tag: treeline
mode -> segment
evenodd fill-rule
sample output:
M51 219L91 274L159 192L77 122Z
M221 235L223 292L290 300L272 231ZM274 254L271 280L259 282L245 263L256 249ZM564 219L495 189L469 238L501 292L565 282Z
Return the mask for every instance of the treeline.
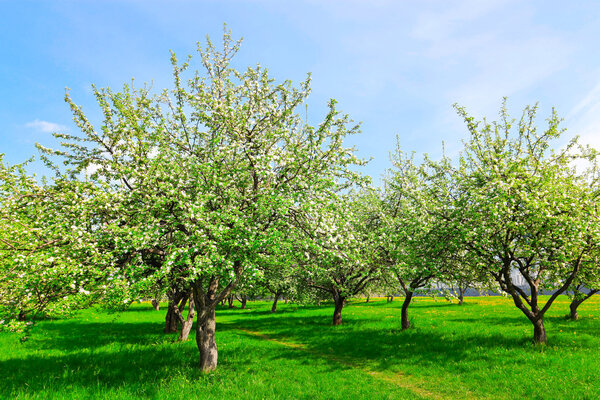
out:
M0 309L2 326L17 329L41 314L65 314L96 303L119 310L138 298L169 299L165 331L181 330L180 339L185 341L195 319L201 370L210 371L217 367L215 308L222 301L268 295L274 299L273 312L280 297L302 302L334 301L333 325L340 324L346 299L375 292L402 293L404 298L399 326L410 328L408 309L413 296L441 281L463 293L468 286L505 292L533 325L535 343L547 342L543 317L559 295L571 293L573 319L579 304L599 289L598 171L595 150L577 145L576 139L562 146L560 120L553 110L542 129L536 125L536 107L527 107L517 121L508 116L504 102L497 122L477 121L458 105L455 110L464 119L469 135L457 158L421 159L397 147L381 187L373 187L368 178L357 172L366 163L342 142L360 129L348 116L339 112L333 99L320 125L312 126L299 115L310 92L310 76L298 86L273 80L262 66L237 70L229 63L241 45L226 32L222 49L209 42L198 49L201 72L190 70L192 57L182 63L172 53L173 87L159 93L131 84L118 91L93 87L103 117L100 126L93 125L81 107L65 95L81 134L55 133L62 143L61 149L37 148L56 176L40 182L27 174L25 165L8 166L0 157ZM525 280L528 291L512 282L516 273ZM540 302L541 291L552 291L552 295Z

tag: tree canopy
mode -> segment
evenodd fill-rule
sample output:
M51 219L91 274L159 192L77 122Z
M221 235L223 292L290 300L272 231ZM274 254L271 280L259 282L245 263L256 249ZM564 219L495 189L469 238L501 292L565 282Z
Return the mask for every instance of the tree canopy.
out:
M223 48L219 50L208 40L206 48L198 46L202 71L189 72L192 56L181 64L172 53L174 88L153 95L148 87L137 88L131 83L118 92L108 89L93 89L103 115L102 126L97 130L67 93L66 99L83 136L60 134L65 150L47 150L46 154L61 155L68 167L66 176L77 181L87 174L88 181L110 193L109 203L113 213L104 222L104 229L115 239L115 252L127 255L127 267L147 271L143 257L150 253L159 255L165 259L151 277L139 274L140 279L185 279L193 291L198 321L196 338L200 351L202 370L215 369L217 361L214 314L216 304L228 295L245 274L257 273L260 253L274 252L293 227L293 216L309 204L322 202L341 187L350 184L356 175L349 167L362 163L343 144L344 137L359 130L348 117L339 113L333 100L322 123L315 128L303 121L297 111L310 93L310 77L295 88L288 80L277 84L261 66L250 67L243 71L236 70L229 64L241 45L226 32L223 39Z

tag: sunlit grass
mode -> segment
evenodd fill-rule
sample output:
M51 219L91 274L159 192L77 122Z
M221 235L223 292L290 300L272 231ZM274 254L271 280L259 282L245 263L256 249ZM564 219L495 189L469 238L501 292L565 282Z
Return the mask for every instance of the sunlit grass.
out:
M187 343L175 343L176 336L162 334L164 311L156 312L148 305L141 304L122 314L110 314L89 310L70 320L42 321L33 330L29 339L22 344L17 334L0 334L0 398L298 398L325 399L334 398L395 399L429 397L436 398L502 398L599 399L600 300L593 298L580 307L580 322L567 321L568 298L560 298L545 319L550 344L542 347L531 344L532 328L523 315L505 297L467 298L464 306L420 297L411 307L412 329L401 332L399 317L402 298L388 304L384 299L351 302L343 311L344 325L331 327L332 306L302 307L292 304L280 304L278 314L271 314L269 303L249 303L248 309L219 309L217 313L219 367L216 373L202 375L196 367L198 355L193 336Z

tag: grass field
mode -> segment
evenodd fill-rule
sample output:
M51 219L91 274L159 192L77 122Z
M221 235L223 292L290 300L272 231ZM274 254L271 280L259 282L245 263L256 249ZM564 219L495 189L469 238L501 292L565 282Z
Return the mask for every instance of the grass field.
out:
M218 309L217 314L217 338L219 349L219 366L216 372L203 376L195 366L198 356L193 336L187 343L175 343L176 335L162 334L164 311L156 312L147 304L136 304L127 312L114 315L87 309L74 319L38 322L27 341L21 343L19 334L0 333L0 398L64 398L257 399L299 398L314 399L479 399L600 399L600 300L594 297L580 307L580 322L567 321L568 298L561 298L553 305L546 319L549 344L543 347L531 345L532 327L508 299L497 297L467 298L464 306L419 297L411 307L413 328L404 332L399 331L401 302L386 303L384 299L367 303L354 300L343 311L343 326L331 327L332 306L304 307L281 303L277 314L270 314L270 303L249 303L248 309Z

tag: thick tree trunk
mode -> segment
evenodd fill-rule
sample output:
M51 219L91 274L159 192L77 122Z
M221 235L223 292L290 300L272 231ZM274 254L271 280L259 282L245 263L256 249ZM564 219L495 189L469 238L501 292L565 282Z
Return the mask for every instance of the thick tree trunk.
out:
M242 296L241 299L241 307L239 308L244 309L246 308L247 299L247 296Z
M196 341L200 354L200 369L204 372L209 372L216 369L218 357L217 346L215 339L215 333L216 325L214 308L210 307L202 310L203 317L198 319L196 327Z
M406 293L406 296L402 306L401 315L401 330L405 330L410 328L410 322L408 316L408 308L412 299L414 293L410 291Z
M153 307L156 311L159 311L160 307L160 304L158 300L157 299L153 299L151 302L151 303Z
M340 296L334 296L334 303L335 305L333 317L333 324L334 326L341 325L342 323L342 310L344 306L345 298Z
M218 353L215 335L216 325L215 314L215 310L217 303L230 295L240 277L243 270L241 261L235 259L234 264L235 278L221 289L220 288L218 276L201 276L192 283L193 298L197 316L196 331L196 341L200 356L200 361L199 366L202 372L210 372L217 368Z
M179 338L177 339L180 341L187 341L190 332L192 328L195 312L193 295L190 295L189 302L188 314L186 319L182 322L182 326Z
M273 304L271 310L272 313L275 313L277 310L277 303L279 298L281 294L281 292L279 291L277 291L274 296L274 299Z
M539 344L546 344L547 342L547 338L545 329L542 318L539 319L531 322L534 324L534 343Z
M463 289L459 288L458 305L463 305L464 297L464 293Z

